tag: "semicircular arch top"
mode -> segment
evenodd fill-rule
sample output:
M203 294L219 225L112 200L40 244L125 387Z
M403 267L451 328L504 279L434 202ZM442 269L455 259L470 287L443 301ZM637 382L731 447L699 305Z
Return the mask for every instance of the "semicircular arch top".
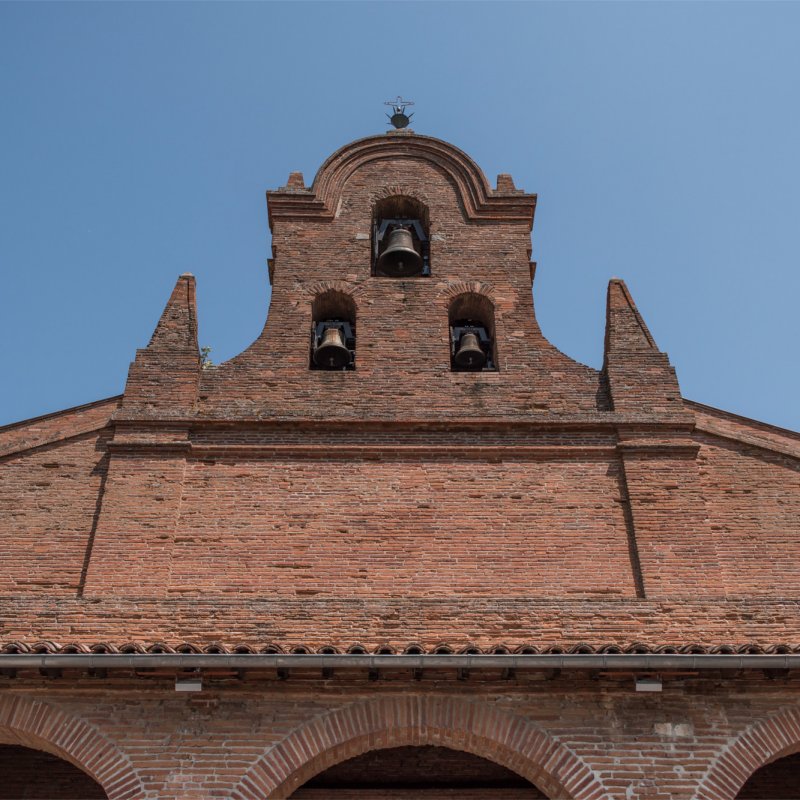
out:
M712 764L698 786L697 800L733 800L747 781L759 768L780 758L800 751L800 708L793 707L750 725L733 741L726 746Z
M490 705L457 698L399 696L358 702L318 716L301 725L265 752L247 771L231 795L234 800L262 800L266 798L286 798L311 778L338 763L371 750L403 746L436 745L464 751L494 761L528 780L553 800L604 800L608 794L588 766L568 747L545 732L528 719Z
M110 800L133 800L144 795L139 778L128 757L111 741L90 724L51 704L20 695L0 696L0 739L3 743L21 745L46 752L64 759L82 770L100 785Z
M448 175L457 189L467 217L472 220L509 220L526 221L531 228L537 196L514 190L513 192L493 190L479 166L465 153L453 145L437 138L411 133L397 134L390 133L359 139L347 144L330 155L319 169L310 188L285 187L268 193L269 220L280 217L331 218L334 214L347 181L359 168L373 161L397 158L424 160L436 165Z

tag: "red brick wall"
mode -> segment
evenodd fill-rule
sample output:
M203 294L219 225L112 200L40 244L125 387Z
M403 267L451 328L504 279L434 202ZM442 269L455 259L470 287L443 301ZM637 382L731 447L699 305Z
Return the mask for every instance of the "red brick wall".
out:
M702 432L699 459L677 458L681 473L695 472L694 487L670 473L669 462L637 457L653 478L628 461L623 489L613 443L606 434L580 435L420 431L396 435L342 430L315 437L242 427L236 430L199 429L188 437L198 456L115 453L105 482L107 434L85 433L6 457L0 490L4 555L2 639L74 641L183 640L350 646L357 641L372 647L387 641L400 648L418 639L425 643L538 645L611 642L771 644L798 640L796 592L789 577L798 569L798 473L790 457ZM668 603L612 604L636 598L630 523L648 598L684 597L694 610L678 616ZM199 619L182 595L219 594L214 616ZM148 434L155 446L178 435L168 429ZM142 440L143 432L116 431L115 441ZM75 601L88 562L87 602ZM283 597L304 607L282 603L278 619L268 606ZM624 489L630 496L633 514L626 524ZM63 609L55 618L50 612L57 601ZM226 448L246 448L240 457Z
M106 445L110 432L88 433L6 457L2 464L3 478L0 482L0 539L3 555L0 573L0 593L30 596L34 593L45 593L51 596L73 596L77 593L100 502L107 465Z
M54 748L98 777L112 800L198 800L213 797L255 800L286 795L347 759L363 756L366 762L381 763L381 748L433 746L472 753L524 778L552 800L733 800L751 775L776 756L800 747L800 713L796 709L797 678L666 676L661 695L636 694L631 677L529 674L504 681L482 681L472 675L466 682L429 674L414 683L398 676L374 683L339 672L326 682L311 674L290 676L287 681L251 674L242 679L206 677L201 694L177 694L169 675L106 681L67 674L53 681L20 674L16 679L0 678L0 742L14 737ZM388 781L399 770L382 773Z
M445 458L426 462L415 459L367 461L338 460L190 463L186 474L169 588L171 592L217 590L260 594L267 585L271 594L324 597L349 596L449 597L459 595L634 596L624 520L618 503L606 502L619 494L617 466L605 460L491 464ZM240 567L234 574L220 568L220 546L229 560ZM584 564L593 563L592 576L586 576Z
M337 184L333 219L273 216L273 245L276 254L269 316L262 335L246 351L222 365L203 372L200 387L200 414L226 419L232 417L343 419L420 419L486 417L525 417L546 412L593 412L607 405L598 373L564 356L544 339L533 314L529 260L530 224L522 214L479 221L466 217L463 196L449 167L431 162L427 152L417 152L407 138L381 137L377 143L384 149L379 160L363 160ZM404 280L370 277L370 238L373 203L390 192L416 197L428 207L431 223L431 277ZM307 369L312 299L331 284L353 295L357 306L358 339L355 371L340 374ZM471 288L488 295L495 306L499 369L497 373L451 373L448 340L448 305L453 296ZM281 197L270 198L277 207Z
M104 485L107 433L85 433L76 418L77 436L36 446L38 431L27 434L34 448L6 456L0 490L2 508L1 639L73 641L210 641L350 646L358 641L372 648L387 641L400 649L417 640L425 644L536 645L645 641L651 644L792 643L798 640L796 583L788 579L798 569L798 473L791 458L747 443L701 432L699 460L678 459L681 468L697 471L701 498L683 515L686 493L667 471L660 477L664 501L626 471L635 541L649 599L637 602L622 490L609 436L595 433L590 441L602 454L581 450L578 434L456 433L451 448L466 447L457 462L447 457L444 432L433 430L404 434L402 445L418 449L399 455L397 436L371 431L372 454L358 431L332 431L312 439L319 453L290 458L269 447L307 448L308 436L250 428L197 430L189 437L199 456L111 455L112 468ZM182 595L216 594L211 615L197 615L197 601L180 601ZM87 560L89 566L87 602L76 599ZM225 451L225 440L248 450L239 457ZM747 442L758 432L743 424L737 430ZM495 462L498 442L505 442L506 458ZM61 418L57 435L69 435L69 422ZM150 437L154 442L176 436L168 430ZM667 600L683 597L680 614ZM688 532L675 537L676 519ZM348 443L364 452L340 452ZM702 513L709 519L687 528Z
M775 596L783 593L795 595L800 578L800 469L796 459L742 443L705 435L699 462L702 478L703 492L717 545L718 558L726 594L741 596Z
M621 281L609 285L605 375L576 363L550 346L537 327L531 300L528 254L533 200L506 181L494 192L462 153L425 137L395 134L354 143L331 157L311 190L293 185L269 197L275 248L272 306L263 335L239 357L212 369L198 370L193 277L181 277L148 347L138 353L121 409L117 398L0 430L7 477L0 488L3 606L0 637L65 641L183 640L348 646L448 641L453 645L614 643L767 645L798 640L796 580L800 497L798 436L696 406L682 409L674 376ZM430 212L432 277L397 281L370 277L370 211L377 200L395 192L415 196ZM331 287L353 294L358 316L358 354L355 372L331 373L308 370L310 308L315 295ZM447 348L447 304L463 291L478 291L494 303L500 370L495 373L451 373ZM190 598L212 597L215 614L200 619ZM692 440L694 419L705 427Z

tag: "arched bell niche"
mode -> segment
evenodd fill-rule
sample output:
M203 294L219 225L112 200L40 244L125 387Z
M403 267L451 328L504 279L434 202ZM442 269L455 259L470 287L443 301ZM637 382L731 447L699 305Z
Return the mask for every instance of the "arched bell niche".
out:
M541 800L547 798L536 786L507 768L487 759L465 752L444 747L423 745L372 750L339 763L313 777L291 795L292 800L364 800L376 798L383 800L405 800L435 798L462 798L469 800Z
M107 795L103 789L93 778L71 763L50 753L18 745L0 744L0 800L86 800L106 800Z
M451 366L452 371L492 371L497 369L497 356L494 307L489 297L473 292L465 292L454 297L450 302L448 311Z
M315 296L312 303L311 343L309 367L313 369L338 371L355 369L356 345L356 308L354 300L350 295L334 289L330 289Z
M404 195L394 195L377 200L373 208L372 231L372 275L395 278L427 277L431 275L429 242L430 234L429 211L421 201Z

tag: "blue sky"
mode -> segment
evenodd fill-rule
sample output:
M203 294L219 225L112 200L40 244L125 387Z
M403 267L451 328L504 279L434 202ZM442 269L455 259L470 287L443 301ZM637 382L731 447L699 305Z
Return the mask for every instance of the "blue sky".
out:
M684 396L785 427L800 428L798 333L800 190L800 2L618 3L405 2L401 3L0 3L0 220L0 334L4 346L0 425L119 393L136 348L145 346L178 274L189 270L197 275L201 343L212 347L217 362L244 349L262 328L269 301L266 261L270 247L263 191L283 185L290 171L303 170L308 183L326 156L349 140L386 130L383 101L400 93L416 101L415 130L451 141L475 158L493 184L497 172L511 172L518 187L540 194L533 239L536 308L544 333L568 355L598 368L602 361L605 289L610 276L624 277L655 338L677 369Z

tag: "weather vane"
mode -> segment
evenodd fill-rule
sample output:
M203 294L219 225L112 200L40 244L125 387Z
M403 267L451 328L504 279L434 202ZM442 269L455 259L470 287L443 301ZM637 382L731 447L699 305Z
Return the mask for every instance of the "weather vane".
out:
M408 106L414 105L414 101L403 100L399 94L394 100L384 102L384 104L392 107L393 111L392 115L387 114L391 124L397 129L402 129L408 126L413 113L406 115L405 111Z

